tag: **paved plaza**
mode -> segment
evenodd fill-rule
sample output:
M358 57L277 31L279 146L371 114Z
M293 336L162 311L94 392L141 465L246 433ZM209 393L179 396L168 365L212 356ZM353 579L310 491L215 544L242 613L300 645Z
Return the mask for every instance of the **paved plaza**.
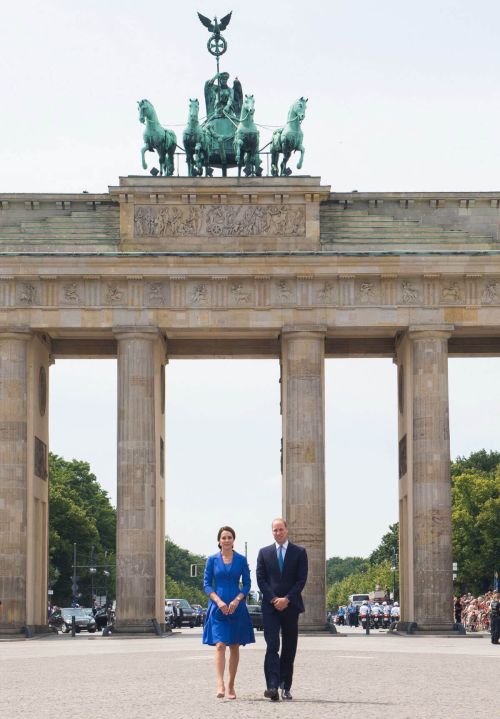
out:
M2 719L24 717L43 719L66 717L73 719L144 719L179 718L206 719L223 717L253 719L277 718L316 719L327 717L375 719L424 719L451 717L455 719L497 716L500 696L498 685L500 648L492 645L486 635L461 638L393 636L375 633L367 637L359 631L343 637L321 636L300 636L292 702L271 703L263 697L263 675L264 639L258 631L256 645L243 648L238 676L236 701L216 700L212 649L201 645L200 630L194 629L166 638L103 638L99 635L55 636L27 641L0 641L0 715Z

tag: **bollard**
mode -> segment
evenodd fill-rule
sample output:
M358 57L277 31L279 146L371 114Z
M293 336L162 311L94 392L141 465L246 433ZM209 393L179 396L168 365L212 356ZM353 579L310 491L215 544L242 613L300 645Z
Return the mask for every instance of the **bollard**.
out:
M162 631L160 626L156 618L152 618L151 620L155 634L160 637L162 636Z
M72 617L72 623L71 636L74 637L75 637L76 633L76 622L74 614Z
M366 621L366 626L365 631L366 635L369 635L370 633L370 620L368 615Z

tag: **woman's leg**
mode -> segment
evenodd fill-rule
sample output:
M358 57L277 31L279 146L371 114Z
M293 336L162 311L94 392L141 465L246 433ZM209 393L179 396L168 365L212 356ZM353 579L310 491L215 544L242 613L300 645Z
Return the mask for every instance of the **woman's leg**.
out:
M238 666L239 660L239 648L240 648L238 644L234 644L229 646L230 651L229 664L228 691L228 698L234 698L236 697L234 688L234 684Z
M216 644L215 658L215 662L217 682L217 697L222 698L225 692L224 679L225 661L225 657L226 645L221 642Z

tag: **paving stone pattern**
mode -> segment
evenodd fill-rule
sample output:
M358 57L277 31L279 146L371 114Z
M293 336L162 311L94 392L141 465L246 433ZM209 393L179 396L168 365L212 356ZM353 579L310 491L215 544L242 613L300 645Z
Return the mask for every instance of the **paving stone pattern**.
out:
M458 638L434 638L350 635L346 637L300 637L292 702L273 703L263 697L263 672L264 641L260 632L255 646L242 648L236 701L216 700L212 659L213 649L201 645L199 631L188 631L170 638L109 639L82 634L74 639L68 636L0 643L0 718L5 719L70 717L74 719L156 719L164 718L216 719L260 719L271 718L318 719L334 717L341 719L387 719L480 718L495 716L499 701L498 677L500 650L489 642L488 637Z

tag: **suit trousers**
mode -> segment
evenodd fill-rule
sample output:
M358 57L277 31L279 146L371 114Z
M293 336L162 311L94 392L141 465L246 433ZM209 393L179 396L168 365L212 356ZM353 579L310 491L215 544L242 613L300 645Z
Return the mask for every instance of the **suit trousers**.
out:
M293 666L296 653L298 636L298 625L299 611L291 605L281 612L273 608L271 612L263 611L264 636L267 646L264 664L264 670L267 688L277 688L281 687L287 690L291 689L293 674ZM281 654L280 651L280 631L281 633Z

